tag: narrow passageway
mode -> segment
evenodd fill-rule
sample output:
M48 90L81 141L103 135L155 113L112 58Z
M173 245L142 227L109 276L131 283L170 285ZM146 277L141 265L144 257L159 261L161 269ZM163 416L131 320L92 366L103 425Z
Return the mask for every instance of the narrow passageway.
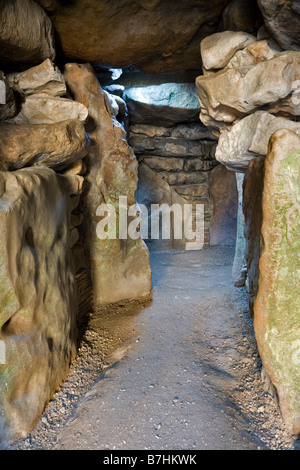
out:
M264 390L260 375L260 364L248 309L246 290L234 288L232 279L233 248L210 247L201 251L159 251L151 253L153 277L153 300L142 309L125 307L118 312L95 312L87 329L81 350L68 379L49 405L41 421L30 437L15 444L14 449L91 449L95 450L184 449L294 449L284 429L276 403Z

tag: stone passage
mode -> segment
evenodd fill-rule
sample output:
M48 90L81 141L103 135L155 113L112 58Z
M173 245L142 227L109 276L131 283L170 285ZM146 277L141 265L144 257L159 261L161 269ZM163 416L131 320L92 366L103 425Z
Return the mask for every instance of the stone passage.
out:
M215 160L214 156L217 143L217 139L199 122L188 122L166 127L142 124L132 124L129 133L129 143L133 148L139 163L139 182L137 196L138 202L145 205L150 213L151 204L179 204L183 206L187 204L193 205L194 223L195 228L195 218L196 204L202 204L204 208L204 246L215 245L235 245L236 232L237 196L235 176ZM157 247L170 248L184 248L186 240L176 240L173 236L171 240L149 241Z
M149 207L153 204L173 203L191 203L195 207L196 202L205 206L205 244L209 245L209 228L213 211L213 207L209 192L211 171L217 163L213 157L216 144L215 140L200 123L192 123L179 125L169 128L141 125L131 125L129 141L134 150L139 162L139 188L137 197L138 201ZM166 243L183 247L184 240L168 240Z
M268 2L260 0L259 4L268 29L262 27L256 35L238 31L224 31L205 38L201 43L203 73L196 80L198 94L201 105L201 120L213 134L219 137L215 155L218 161L241 176L245 175L243 193L243 205L245 224L238 232L244 232L245 252L236 253L236 259L240 258L241 286L247 280L250 310L253 316L258 345L269 387L270 383L274 385L277 391L283 418L290 433L296 435L300 432L299 383L299 347L300 341L299 318L299 163L300 136L299 81L299 35L297 27L292 32L290 27L283 33L287 20L291 25L299 13L293 2Z

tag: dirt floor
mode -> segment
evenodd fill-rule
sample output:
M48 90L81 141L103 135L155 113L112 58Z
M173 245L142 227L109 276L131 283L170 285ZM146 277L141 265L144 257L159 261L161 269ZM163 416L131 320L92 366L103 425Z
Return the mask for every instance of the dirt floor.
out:
M160 450L243 450L289 450L300 449L299 443L286 433L276 400L270 395L268 385L261 377L262 372L249 313L246 288L234 288L231 274L234 249L217 247L195 252L164 251L151 253L153 276L152 300L139 304L129 304L95 310L90 316L82 340L78 357L74 362L68 378L48 406L39 424L29 437L16 443L10 449L50 449L137 450L141 449Z

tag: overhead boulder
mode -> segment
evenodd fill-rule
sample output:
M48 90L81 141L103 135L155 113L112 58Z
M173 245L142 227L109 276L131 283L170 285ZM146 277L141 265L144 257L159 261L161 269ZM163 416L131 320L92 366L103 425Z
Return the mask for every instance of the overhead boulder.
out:
M288 50L300 50L300 5L298 0L258 0L258 4L261 10L267 29L282 48Z
M160 73L178 70L196 69L201 67L201 60L199 56L199 43L205 37L217 31L221 15L229 0L191 0L183 2L179 0L147 0L108 2L104 0L84 0L73 2L64 2L56 0L38 0L39 4L44 7L52 22L58 35L64 54L68 59L102 64L122 68L130 66L134 66L148 73Z
M253 34L257 30L258 26L262 23L262 19L258 8L256 0L231 0L230 2L224 10L222 16L222 20L220 26L222 30L238 31L242 31Z
M31 0L13 0L15 1L0 0L0 48L1 52L0 59L0 64L5 64L18 63L18 66L25 64L34 64L39 63L47 58L54 59L55 55L54 36L53 27L51 22L42 8L35 2Z
M120 222L120 198L125 197L127 207L123 207L124 210L136 204L135 194L138 181L138 164L132 149L127 143L126 134L121 124L117 121L114 101L110 95L101 88L93 69L90 64L74 64L70 63L65 66L65 76L67 84L75 99L85 105L89 110L89 115L92 123L91 127L87 126L91 142L90 150L86 160L87 169L82 204L85 223L84 227L85 251L86 258L93 285L93 301L97 304L118 302L122 300L134 300L149 297L151 289L151 273L149 252L139 234L134 238L117 233L112 238L107 233L104 237L99 233L98 228L101 221L101 210L108 205L115 209L117 227ZM125 230L131 218L126 216Z

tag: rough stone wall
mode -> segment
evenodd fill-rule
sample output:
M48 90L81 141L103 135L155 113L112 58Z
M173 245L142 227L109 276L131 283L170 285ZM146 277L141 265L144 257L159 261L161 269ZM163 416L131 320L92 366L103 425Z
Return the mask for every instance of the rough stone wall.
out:
M82 0L74 2L64 2L56 0L39 0L38 3L45 8L56 29L65 56L73 61L84 61L113 66L118 68L135 65L149 73L161 73L171 71L197 68L201 66L199 55L199 44L202 38L216 31L223 11L230 0L213 0L209 2L202 0L190 0L183 2L179 0L146 0L109 2L102 0Z
M229 169L241 175L246 174L244 183L245 251L240 255L241 267L246 260L250 308L254 318L255 332L264 368L278 392L282 414L288 430L293 434L299 434L299 378L297 366L300 340L299 329L299 287L297 261L299 253L298 239L296 235L298 223L299 162L300 135L298 87L299 52L280 49L289 43L291 49L298 49L293 42L298 30L283 35L281 29L285 20L291 13L288 2L282 2L277 11L275 6L278 2L261 2L262 11L266 18L267 28L279 40L277 44L265 28L259 31L257 37L247 33L227 31L203 39L201 46L204 74L196 79L199 100L201 104L201 120L213 134L219 137L215 158ZM278 13L278 28L275 34L275 9ZM296 264L292 263L293 256Z
M176 202L182 205L190 203L193 207L193 226L195 227L196 205L202 204L204 208L204 246L215 245L234 245L236 238L237 194L235 177L233 172L228 171L223 165L219 165L215 158L215 151L217 144L217 139L199 122L191 122L167 127L138 124L131 125L129 133L129 142L136 154L139 162L139 184L137 200L150 208L152 204L161 204L166 202L170 205ZM184 248L186 242L183 238L181 242L173 238L168 244L165 240L161 243L155 242L156 247L166 248L179 247Z

